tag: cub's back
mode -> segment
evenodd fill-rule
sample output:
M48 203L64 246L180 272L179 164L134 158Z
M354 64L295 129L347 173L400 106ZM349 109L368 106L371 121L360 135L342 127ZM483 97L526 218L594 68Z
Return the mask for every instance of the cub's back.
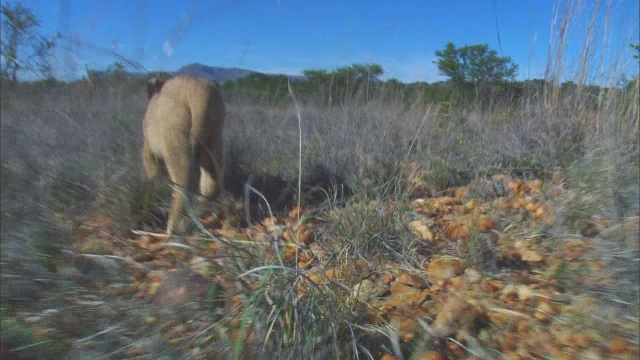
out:
M206 80L183 76L177 76L166 81L160 90L155 96L176 101L186 102L190 99L197 99L201 101L209 97L210 90L208 81Z
M155 82L150 94L147 110L143 122L143 131L150 147L155 153L163 154L168 147L175 141L182 141L187 142L200 141L204 138L216 139L220 136L225 111L220 90L217 84L213 81L182 76L167 79L164 83Z

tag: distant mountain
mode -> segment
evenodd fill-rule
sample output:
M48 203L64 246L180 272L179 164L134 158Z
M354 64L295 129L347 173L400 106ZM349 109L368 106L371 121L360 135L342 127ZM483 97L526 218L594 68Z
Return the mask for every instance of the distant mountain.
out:
M251 70L236 68L228 68L214 67L196 63L193 63L182 67L173 74L176 75L186 75L200 78L213 79L221 83L230 80L236 80L257 72Z

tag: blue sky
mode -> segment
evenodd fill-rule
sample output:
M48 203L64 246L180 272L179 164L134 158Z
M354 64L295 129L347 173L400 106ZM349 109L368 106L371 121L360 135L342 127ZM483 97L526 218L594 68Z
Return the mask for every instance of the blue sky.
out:
M457 45L486 44L514 60L520 66L519 79L543 77L546 61L555 0L543 0L309 0L188 0L180 1L158 0L21 0L42 22L43 32L71 34L85 45L74 47L73 56L58 50L55 67L58 76L83 75L85 67L102 68L116 60L111 51L140 63L148 70L175 70L184 65L196 62L211 66L238 67L269 73L299 74L303 69L316 68L330 69L355 63L377 63L383 66L386 78L396 78L406 82L443 80L434 63L434 52L450 41ZM629 42L638 42L638 0L611 0L612 16L596 29L607 33L608 42L604 62L616 62L620 71L629 74L637 73L637 64L630 60ZM579 19L574 21L568 49L570 56L577 54L583 42L586 23ZM597 0L582 0L582 9L589 10L595 6ZM571 74L573 61L569 61L567 70Z

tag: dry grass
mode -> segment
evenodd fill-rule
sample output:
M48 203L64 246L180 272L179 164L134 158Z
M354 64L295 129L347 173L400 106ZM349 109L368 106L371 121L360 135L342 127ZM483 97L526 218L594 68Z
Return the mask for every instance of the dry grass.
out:
M303 194L330 211L324 236L316 242L330 252L332 268L364 259L373 268L390 260L416 270L420 265L419 257L432 250L420 246L404 227L410 216L402 181L402 164L419 160L427 169L436 189L462 184L473 178L503 173L527 176L544 176L558 167L567 169L574 198L565 199L564 222L551 230L559 238L579 231L578 221L598 216L620 223L638 214L638 145L633 133L638 106L614 90L603 94L604 106L589 113L601 126L580 123L581 118L570 108L552 112L542 103L528 102L527 106L483 111L478 109L442 108L433 103L409 108L393 103L371 103L345 108L325 108L307 104L301 106L299 119L294 107L270 108L230 101L226 149L232 164L228 187L237 196L242 196L242 184L251 175L264 180L253 184L265 193L277 212L283 213L294 205L299 156L298 120L301 119ZM83 91L74 85L62 85L54 91L25 89L3 98L2 118L3 210L3 275L20 275L20 280L3 281L3 300L21 307L47 293L31 279L49 277L46 265L70 244L59 238L71 235L70 227L55 220L57 212L73 219L88 211L109 213L123 229L161 222L166 196L146 190L139 158L139 123L145 102L140 90L112 84ZM239 314L250 342L240 343L224 336L214 341L218 350L240 354L324 354L328 356L366 354L376 336L387 341L392 335L378 329L358 327L357 305L349 302L350 291L365 275L355 274L341 286L318 289L301 301L291 289L307 281L303 273L288 267L271 267L278 259L255 254L239 268L225 267L231 279L245 273L252 283L241 288L246 305ZM591 291L616 303L637 306L637 250L632 239L621 239L613 230L600 238L601 260L618 281L605 289L594 287ZM64 330L65 336L81 337L113 323L98 322ZM349 188L350 199L331 192ZM125 307L142 311L143 304L129 304ZM325 188L310 195L313 185L321 185Z
M593 26L587 33L576 76L576 91L564 94L556 81L567 71L562 31L550 51L547 87L516 102L488 107L450 103L416 103L410 106L394 100L363 102L353 98L342 106L326 107L303 101L284 107L245 103L229 98L226 143L229 176L226 187L240 200L244 193L244 184L250 177L278 213L285 213L298 201L318 207L326 228L317 243L327 250L331 268L364 260L370 268L391 260L408 268L420 268L419 256L432 250L418 245L405 227L410 214L402 167L412 160L422 163L437 191L498 173L529 177L549 177L557 167L568 171L568 196L560 200L562 221L545 231L551 239L549 245L580 234L583 221L601 217L612 226L597 237L597 260L616 281L605 287L574 288L567 291L588 291L637 317L638 300L638 238L618 230L640 215L638 199L640 195L639 93L638 83L624 91L615 87L603 88L595 95L583 85L593 79L612 86L618 79L594 78L591 74L604 74L589 44L612 41ZM86 83L60 84L47 88L24 84L11 92L3 91L1 100L2 226L2 309L20 308L52 293L54 299L87 296L71 283L55 279L48 269L69 245L74 223L59 220L81 218L88 213L106 213L115 218L120 230L161 223L166 189L149 190L140 165L141 120L145 105L144 90L134 83L105 83L97 85ZM286 265L272 252L238 248L229 256L237 261L223 269L232 284L236 279L245 307L237 311L245 337L218 336L210 353L289 357L314 354L321 358L368 355L376 340L394 342L390 331L358 326L360 305L349 300L353 288L366 274L366 270L355 271L340 284L313 288L303 300L292 289L308 281L306 274ZM91 315L96 321L77 328L61 328L55 341L84 337L114 324L99 317L132 308L144 313L144 303L108 303ZM125 348L137 334L134 319L118 319L120 326L128 329L115 343ZM16 328L9 340L18 348L31 340L25 329ZM559 27L578 26L574 16L584 9L570 8ZM490 268L495 269L494 249L489 249L489 258L472 257L471 261L491 261ZM607 56L625 61L623 50ZM214 317L213 325L220 326L221 317ZM98 289L92 289L94 296L105 296ZM566 281L567 287L584 285ZM300 172L302 189L296 189ZM150 325L142 330L155 331Z

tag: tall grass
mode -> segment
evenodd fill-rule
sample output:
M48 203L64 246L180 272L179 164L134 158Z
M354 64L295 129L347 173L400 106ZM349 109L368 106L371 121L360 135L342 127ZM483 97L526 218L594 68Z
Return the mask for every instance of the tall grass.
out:
M639 217L640 178L639 103L638 60L633 58L628 44L638 41L633 38L633 24L637 24L638 16L619 16L613 1L597 1L592 8L576 2L559 3L558 11L559 19L554 39L550 47L550 57L547 67L549 86L546 90L545 107L546 121L560 124L563 130L576 125L582 135L580 156L573 157L568 165L570 187L575 190L575 196L566 200L564 215L573 220L563 224L570 228L576 218L602 217L617 225ZM640 288L637 282L640 253L637 246L631 244L640 240L634 234L635 240L629 241L628 236L615 231L608 231L596 237L599 250L598 258L605 263L604 270L613 276L617 281L606 288L591 288L595 293L615 303L625 303L632 306L628 310L637 311L639 305L638 292ZM578 57L573 58L564 54L570 34L581 31L586 23L586 28ZM563 98L559 96L557 84L559 77L568 74L577 83L577 89L570 96ZM612 26L626 26L630 29L627 36L611 37ZM621 89L620 82L623 73L631 73L637 78ZM605 86L595 93L589 91L589 83L595 83ZM577 68L570 68L571 63L577 64Z
M253 176L264 180L258 187L282 214L300 200L304 207L324 203L326 228L316 242L331 254L329 266L343 267L364 259L368 266L352 270L344 283L312 287L305 273L294 266L283 267L272 252L238 256L237 266L227 267L229 278L250 278L239 287L244 300L241 316L247 342L221 338L216 342L223 350L260 355L278 354L284 357L314 354L338 357L369 353L374 332L386 340L385 335L359 325L358 304L350 301L352 288L359 283L369 267L393 260L407 267L419 267L419 254L432 250L419 247L404 227L409 212L402 172L408 162L422 163L437 191L496 173L545 177L559 167L568 170L569 197L559 200L561 221L551 231L555 242L579 232L579 222L604 217L612 226L596 238L599 260L616 281L604 288L587 285L586 289L632 312L638 310L638 237L622 229L640 215L639 81L625 88L619 87L620 74L635 66L627 45L633 39L614 39L609 35L616 10L613 1L597 2L595 7L571 1L558 3L544 86L514 100L494 99L487 104L433 101L423 97L408 106L401 96L337 99L331 107L301 98L296 104L253 103L228 95L228 117L226 121L227 186L238 199L242 197L244 182ZM79 219L87 214L106 213L115 218L120 231L145 225L161 227L162 219L153 220L166 204L166 197L149 190L140 165L141 121L146 101L141 84L126 81L97 83L81 82L44 87L37 84L22 84L12 91L2 91L1 106L2 222L2 274L42 277L47 259L70 245L71 230L62 219ZM577 59L571 57L566 48L580 28L586 29ZM19 290L4 291L2 300L23 301L34 297ZM302 283L310 286L304 299L294 291ZM561 81L568 78L577 85L569 91L562 88ZM337 192L352 198L338 201ZM588 85L595 83L601 86L597 91Z
M138 172L139 117L144 107L144 96L125 84L111 84L96 88L88 83L63 84L59 83L21 84L15 88L2 87L1 128L2 197L1 246L3 275L17 275L25 268L40 269L28 272L30 278L50 277L42 266L50 264L61 255L60 248L69 246L73 225L67 220L82 218L90 211L100 211L100 204L109 204L125 210L120 218L126 225L130 212L127 199L140 190L130 191L139 177L130 175ZM21 301L36 299L31 296L23 296L18 293L2 292L3 298L12 297ZM37 284L26 282L27 286L17 288L27 289Z

